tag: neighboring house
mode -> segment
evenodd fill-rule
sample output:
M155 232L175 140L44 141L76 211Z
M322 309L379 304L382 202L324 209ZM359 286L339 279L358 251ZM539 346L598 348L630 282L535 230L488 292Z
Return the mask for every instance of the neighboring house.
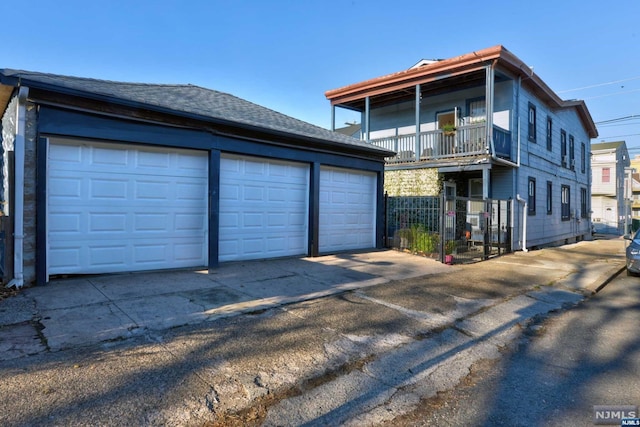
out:
M630 224L631 208L630 192L625 190L629 188L631 182L630 178L631 164L625 141L618 142L594 143L591 147L592 183L592 219L595 232L621 235L625 233L625 227Z
M631 216L633 220L640 221L640 174L638 173L632 172L631 191ZM640 227L636 226L635 225L634 230L636 230Z
M590 139L597 137L597 130L585 103L579 100L563 101L523 62L502 46L497 46L445 60L421 61L409 69L325 92L332 105L332 117L335 122L336 107L361 112L362 139L373 145L396 151L396 156L388 157L385 172L385 190L392 196L427 196L441 193L444 185L451 194L486 199L521 200L514 204L512 249L522 249L525 241L527 246L539 246L579 240L590 236L589 210L590 192ZM526 201L526 230L523 213Z
M335 129L335 132L341 133L341 134L345 135L359 139L361 139L362 135L361 130L361 125L357 123L346 123L347 126Z
M2 220L5 227L5 281L18 285L48 282L51 276L121 272L175 268L215 268L219 262L290 256L313 256L347 250L382 247L384 158L392 152L304 122L227 94L191 85L136 84L4 69L0 71L0 104L4 113L2 121Z
M631 214L633 219L637 219L640 220L640 155L636 155L636 156L630 160L631 165L630 166L632 170L632 197L631 206L632 212Z

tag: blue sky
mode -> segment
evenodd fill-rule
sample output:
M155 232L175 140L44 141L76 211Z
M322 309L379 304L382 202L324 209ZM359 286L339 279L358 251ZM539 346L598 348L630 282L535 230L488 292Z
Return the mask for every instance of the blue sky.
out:
M632 156L640 153L640 4L638 0L601 1L591 0L486 1L362 0L238 0L234 1L204 0L112 0L101 2L69 0L29 0L5 15L0 31L2 46L0 68L12 68L113 80L161 83L190 83L226 92L320 126L330 128L330 106L324 95L325 91L408 68L422 58L446 58L501 44L526 63L564 99L585 99L595 122L638 116L598 126L601 141L626 140Z

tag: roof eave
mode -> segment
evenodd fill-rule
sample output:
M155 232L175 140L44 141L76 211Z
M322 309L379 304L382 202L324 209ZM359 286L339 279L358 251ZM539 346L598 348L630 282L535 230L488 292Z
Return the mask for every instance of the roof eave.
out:
M23 77L7 76L0 72L0 84L11 88L25 86L35 89L57 93L73 97L79 97L96 101L119 105L135 109L142 109L217 125L241 129L246 131L265 134L280 138L285 137L290 138L295 135L295 139L316 144L321 143L355 153L366 153L378 157L387 157L395 154L395 152L380 149L374 146L368 147L360 145L349 145L330 140L277 130L245 123L182 111L147 103L124 99L118 97L45 83Z
M523 84L532 87L539 97L556 108L576 108L590 138L596 138L598 134L596 127L584 101L564 101L526 64L502 45L492 47L441 61L432 64L406 70L331 90L325 92L326 98L334 105L356 100L368 96L372 96L389 91L396 90L436 80L445 77L451 77L475 71L487 66L489 62L495 62L496 66L500 67L508 71L516 77L520 77Z
M390 89L407 87L422 82L432 81L442 75L451 76L455 73L462 74L486 66L486 62L494 60L500 57L501 53L507 49L499 45L493 47L452 58L439 61L432 64L416 68L412 68L339 88L326 91L325 96L334 104L342 102L346 97L351 98L381 88Z

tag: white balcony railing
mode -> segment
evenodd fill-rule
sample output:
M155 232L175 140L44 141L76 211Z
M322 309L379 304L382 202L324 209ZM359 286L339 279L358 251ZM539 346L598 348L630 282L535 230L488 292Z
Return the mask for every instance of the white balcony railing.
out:
M387 163L403 163L482 155L490 153L490 148L486 142L486 123L458 126L454 132L447 132L440 130L421 132L419 136L419 144L416 145L416 134L400 135L370 140L370 143L396 152L396 156L387 158ZM494 126L494 144L497 154L506 157L510 157L510 135L508 131Z

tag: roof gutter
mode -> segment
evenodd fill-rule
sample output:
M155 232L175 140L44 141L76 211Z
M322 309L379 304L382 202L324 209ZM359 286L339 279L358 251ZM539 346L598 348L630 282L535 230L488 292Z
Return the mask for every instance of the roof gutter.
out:
M26 109L26 103L29 92L29 88L25 86L19 86L18 91L18 96L16 124L16 133L14 143L14 205L12 210L14 218L14 278L10 280L6 286L20 288L24 286L24 176L25 154Z

